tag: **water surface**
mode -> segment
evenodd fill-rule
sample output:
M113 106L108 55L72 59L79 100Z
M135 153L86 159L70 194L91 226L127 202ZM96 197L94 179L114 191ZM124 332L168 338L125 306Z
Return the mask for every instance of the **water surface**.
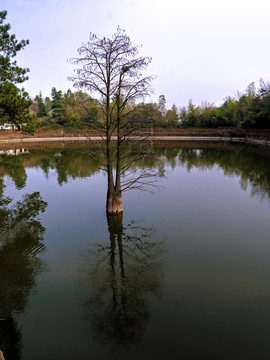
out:
M203 356L212 359L268 359L270 355L269 335L270 331L270 154L268 149L203 143L178 145L171 147L155 146L153 150L165 169L165 177L158 179L161 188L154 194L131 191L123 195L124 217L116 219L106 218L105 208L106 188L106 177L80 148L64 146L25 149L24 153L15 155L3 151L0 160L1 191L0 278L0 348L7 359L41 360L46 359L155 359L172 358L175 354L184 359L197 359ZM152 160L136 166L154 168L161 165Z

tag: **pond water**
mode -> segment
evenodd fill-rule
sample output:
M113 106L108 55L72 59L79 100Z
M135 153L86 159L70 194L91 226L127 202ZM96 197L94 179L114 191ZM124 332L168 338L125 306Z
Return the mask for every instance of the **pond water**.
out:
M177 357L185 359L269 359L270 352L270 150L245 146L199 143L188 143L167 147L161 143L152 149L164 166L165 176L158 179L159 187L154 194L131 191L123 194L124 217L106 218L105 206L106 196L106 177L82 150L81 146L53 146L12 151L2 150L0 160L0 230L0 348L6 359L40 360L51 359L160 359ZM159 165L150 161L137 165L142 168L149 166L153 169Z

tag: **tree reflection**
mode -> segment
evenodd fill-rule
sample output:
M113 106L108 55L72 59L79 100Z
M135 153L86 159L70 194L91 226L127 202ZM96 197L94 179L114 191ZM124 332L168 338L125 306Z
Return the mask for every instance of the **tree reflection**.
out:
M2 159L2 167L5 173L9 175L12 179L14 181L15 185L18 190L22 189L26 184L27 176L24 165L22 157L20 155L18 156L10 155L12 156L4 156Z
M110 344L113 349L122 348L130 349L131 345L140 341L147 326L149 318L149 301L152 296L161 296L163 266L161 257L164 251L164 241L157 241L152 238L156 229L144 227L139 223L131 221L127 226L123 225L122 215L108 215L107 219L110 242L108 245L97 244L95 250L91 254L94 259L94 266L88 269L88 274L91 278L92 288L92 296L84 305L86 309L86 319L90 319L94 338L102 344Z
M42 200L38 192L24 196L23 200L19 201L12 206L9 206L12 199L4 196L4 184L2 179L0 179L0 295L0 348L4 355L5 359L19 359L22 345L20 332L16 322L15 317L23 312L27 304L28 298L36 283L36 277L43 269L43 264L39 256L45 249L43 242L43 236L45 229L37 217L40 213L45 211L47 203Z
M215 165L218 165L223 171L226 176L238 176L240 179L239 183L242 189L246 190L249 184L251 191L251 196L256 195L262 199L265 198L270 198L270 169L268 164L267 157L259 156L256 154L244 151L241 146L233 151L225 151L213 149L204 149L197 151L193 149L193 153L189 152L189 157L184 150L188 149L183 149L179 155L179 158L182 164L185 164L190 170L193 165L200 169L211 168Z
M268 165L269 159L269 151L253 147L242 145L232 145L201 143L179 143L175 142L171 145L162 146L156 142L154 149L154 156L150 157L144 157L131 165L131 171L135 173L149 169L162 175L163 173L164 162L172 168L179 166L185 166L189 172L193 168L198 168L202 170L210 169L216 166L221 168L226 176L238 176L240 179L240 185L244 191L250 186L252 196L253 195L270 198L270 169ZM2 176L6 174L12 178L17 188L20 189L24 187L26 182L27 176L25 168L30 167L40 167L47 178L51 169L57 173L58 184L66 183L71 178L84 178L100 172L99 164L101 160L96 157L89 155L93 149L92 147L87 148L73 147L49 148L33 149L27 154L16 156L3 156L1 159L1 172ZM161 178L155 179L159 182ZM137 157L136 152L133 156ZM160 160L158 163L156 159Z
M35 149L30 152L31 158L31 167L34 164L42 169L47 178L50 170L55 170L57 177L59 185L64 185L62 184L67 183L70 178L74 179L79 177L80 178L85 178L91 176L96 173L100 171L98 167L98 163L93 159L89 159L89 155L85 153L84 149L77 147L65 147L67 148L53 149L49 148Z
M269 161L270 153L266 150L261 154L258 150L258 153L252 148L245 146L225 146L212 144L212 147L207 144L198 143L200 144L190 144L186 145L182 144L175 145L175 148L168 147L164 148L158 148L156 151L158 157L163 157L168 165L173 169L176 165L181 166L185 166L188 171L195 168L202 170L206 170L211 169L216 166L223 170L225 176L235 176L239 177L239 183L244 192L250 186L251 196L257 195L260 199L266 198L270 199L270 172Z

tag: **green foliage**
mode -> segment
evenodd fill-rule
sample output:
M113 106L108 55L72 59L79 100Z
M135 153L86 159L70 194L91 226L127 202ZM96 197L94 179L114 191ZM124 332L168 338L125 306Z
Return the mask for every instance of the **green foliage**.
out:
M21 40L19 43L14 34L9 34L10 28L11 28L9 24L3 24L7 14L6 10L0 13L0 117L2 123L6 122L11 123L19 128L30 119L29 116L29 108L32 103L27 92L23 89L18 89L14 84L23 82L29 78L25 74L30 70L21 68L17 64L16 60L13 60L18 51L22 50L30 42L27 40Z
M154 120L154 126L157 127L163 127L165 122L165 120L157 104L153 103L142 103L138 105L137 105L135 110L134 110L132 115L134 119L139 118L137 119L144 118L150 118Z
M15 60L12 60L16 55L18 51L22 50L30 42L27 40L21 40L19 43L14 34L9 34L10 28L11 30L10 24L3 24L7 14L6 10L5 11L0 12L0 83L7 81L14 83L21 83L29 78L25 74L30 70L21 68L20 68Z
M225 101L219 109L222 117L223 117L226 126L236 126L237 122L237 107L238 105L236 100L230 97L227 97Z
M261 79L260 83L260 87L258 96L260 101L260 109L257 118L257 126L260 128L270 128L270 83L266 83Z
M187 106L179 109L174 104L168 111L166 107L166 99L164 95L160 95L156 103L143 103L135 104L131 102L125 106L125 112L131 114L131 119L142 119L149 118L154 119L154 128L208 128L229 127L252 128L270 128L270 84L261 80L258 92L252 82L243 94L238 93L235 97L227 96L222 105L218 107L213 104L203 103L200 106L194 105L191 99ZM86 93L80 90L73 92L69 90L64 94L53 87L52 96L52 100L46 96L44 101L40 92L35 99L35 112L42 122L42 127L54 128L60 125L64 125L66 129L74 130L79 129L87 129L93 125L99 123L101 129L105 122L105 119L101 104L94 100ZM118 100L115 94L111 100L112 109ZM97 125L94 129L98 130ZM4 122L3 113L2 118Z
M52 115L54 122L61 124L62 126L64 122L65 110L65 106L63 94L61 90L59 91L57 91L55 87L53 87L51 93L52 99L51 103Z
M166 126L170 128L176 128L178 125L179 118L177 108L174 103L172 107L170 110L168 110L165 116Z
M200 106L194 106L191 100L187 107L180 108L180 115L181 127L188 128L215 128L223 126L234 126L242 128L270 128L270 84L265 83L261 80L259 91L257 93L254 83L251 83L243 94L238 93L237 98L227 97L224 102L219 108L211 104L203 104Z
M184 107L180 109L180 112L181 126L185 128L191 127L191 128L195 127L199 127L199 122L200 108L195 106L192 102L192 100L190 100L187 108Z
M42 96L42 94L40 91L39 96L38 94L35 98L36 103L37 101L38 106L37 115L40 119L40 117L45 117L47 115L46 108L44 100Z
M77 91L73 93L69 90L64 94L65 106L65 127L68 128L78 129L87 128L93 122L97 120L98 116L98 106L91 97L87 94L81 91Z
M22 124L26 123L29 117L29 108L32 103L32 101L29 97L28 93L22 88L22 89L17 88L13 83L7 82L0 83L0 114L2 122L10 122L20 128Z
M23 126L23 133L27 134L34 135L35 131L42 126L41 122L35 114L31 114L26 117L26 124L27 125Z

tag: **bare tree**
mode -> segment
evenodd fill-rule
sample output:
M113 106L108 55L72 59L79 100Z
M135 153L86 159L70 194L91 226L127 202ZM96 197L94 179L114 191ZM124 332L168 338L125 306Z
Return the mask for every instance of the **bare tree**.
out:
M131 125L139 105L137 100L142 100L151 93L151 82L154 76L143 76L142 73L151 61L151 57L138 57L140 46L133 46L125 31L118 27L117 32L110 38L98 38L95 34L90 34L89 41L78 49L79 57L71 59L71 63L78 65L74 76L69 77L75 87L87 90L92 94L101 109L103 116L91 122L91 126L98 131L101 147L95 144L103 156L103 160L97 155L101 168L107 172L108 184L106 211L110 214L123 213L122 192L128 188L141 187L150 176L146 171L132 179L127 176L125 182L121 185L121 175L126 175L133 163L141 158L143 154L138 154L131 160L127 161L128 155L132 152L140 137L127 147L122 146L134 135L135 127ZM96 156L92 151L92 156Z

